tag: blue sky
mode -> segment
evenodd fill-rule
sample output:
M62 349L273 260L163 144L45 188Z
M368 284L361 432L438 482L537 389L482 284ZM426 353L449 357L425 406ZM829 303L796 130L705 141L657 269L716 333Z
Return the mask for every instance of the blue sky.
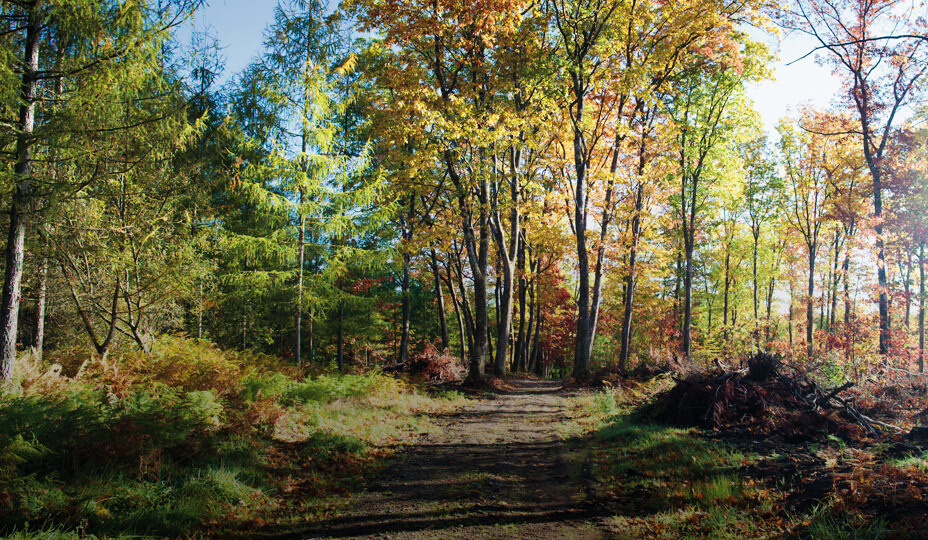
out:
M810 51L814 46L810 40L801 36L788 36L778 45L772 37L768 42L774 50L778 50L781 60L774 65L775 80L751 86L748 91L763 119L766 127L771 133L780 118L789 114L795 115L803 104L810 103L821 108L827 107L840 89L839 83L827 67L818 66L812 56L790 65L785 64L801 57ZM265 27L271 21L276 0L209 0L209 4L198 13L196 25L199 29L206 28L219 39L226 61L226 78L230 77L241 71L260 50Z

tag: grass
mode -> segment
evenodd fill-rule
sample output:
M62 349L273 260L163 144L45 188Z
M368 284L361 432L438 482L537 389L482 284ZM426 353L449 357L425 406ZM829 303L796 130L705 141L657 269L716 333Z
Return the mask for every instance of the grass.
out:
M590 466L597 498L609 506L613 514L608 525L614 538L709 538L732 539L755 538L873 539L891 537L895 532L886 519L865 506L868 496L879 504L884 488L867 483L885 479L889 475L904 475L903 469L913 468L925 472L928 467L928 454L887 461L888 469L873 470L873 452L879 453L886 448L876 446L871 452L850 449L845 441L832 437L821 443L811 443L803 447L786 448L763 457L767 462L788 460L795 450L822 459L825 472L839 463L871 467L856 473L853 485L857 489L825 497L810 508L798 511L789 505L788 498L799 487L781 478L756 478L745 475L744 471L763 456L740 452L710 439L697 429L684 429L640 422L635 410L669 385L667 381L656 380L639 385L633 392L612 389L575 398L575 414L586 428L589 440L582 457Z
M287 524L316 519L345 501L355 482L400 444L428 427L425 413L449 410L463 404L463 396L449 392L433 398L414 386L376 372L343 376L322 374L305 379L267 356L223 352L207 343L168 337L157 345L154 358L121 357L106 365L92 364L76 379L48 375L33 365L24 367L21 385L0 398L0 535L13 538L90 538L207 536L232 531L249 531L271 521Z
M624 528L628 538L749 538L773 536L784 532L782 520L778 520L774 510L779 501L760 486L743 478L739 473L740 467L748 463L750 458L716 443L702 439L692 430L636 423L627 417L615 417L611 422L599 429L594 438L595 475L600 478L600 492L616 503L616 525Z

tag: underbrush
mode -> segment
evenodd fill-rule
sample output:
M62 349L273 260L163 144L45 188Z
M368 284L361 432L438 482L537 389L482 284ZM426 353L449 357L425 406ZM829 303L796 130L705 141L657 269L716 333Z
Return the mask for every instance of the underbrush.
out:
M463 399L455 393L432 398L412 385L376 372L343 376L322 374L305 379L273 358L257 354L222 351L208 343L167 336L155 344L151 358L129 353L107 361L44 368L26 360L21 367L22 381L0 397L0 534L23 538L44 537L183 536L255 528L268 522L310 521L343 498L354 479L405 438L425 428L424 413L454 408Z

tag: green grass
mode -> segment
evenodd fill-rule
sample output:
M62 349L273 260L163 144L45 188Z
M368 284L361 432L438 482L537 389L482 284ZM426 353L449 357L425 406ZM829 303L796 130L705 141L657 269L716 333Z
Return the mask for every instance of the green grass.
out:
M586 459L591 462L592 473L597 481L597 497L610 503L615 515L606 524L616 538L753 538L775 535L782 531L780 520L772 519L777 501L770 498L766 491L743 479L738 470L753 458L703 438L693 430L637 422L634 413L635 408L669 383L659 379L630 390L609 390L578 398L576 410L581 423L586 424L591 438Z
M889 537L891 531L883 518L870 519L859 515L835 510L832 505L823 503L815 507L806 518L803 524L805 528L801 537L818 540L876 540Z
M886 520L866 513L833 494L809 510L793 514L786 503L789 490L797 488L781 478L748 479L741 470L761 457L742 453L709 439L700 431L639 422L634 409L647 400L649 395L665 385L661 381L635 395L608 390L576 399L575 413L587 427L590 441L582 458L590 463L599 499L609 505L615 516L606 522L615 538L641 539L662 538L702 538L741 539L746 538L873 539L889 537L893 531ZM803 451L822 458L826 469L851 451L843 440L831 436L826 443L809 444ZM924 472L928 469L927 453L887 462L898 468L916 467ZM769 461L786 460L788 455L772 453L764 458Z

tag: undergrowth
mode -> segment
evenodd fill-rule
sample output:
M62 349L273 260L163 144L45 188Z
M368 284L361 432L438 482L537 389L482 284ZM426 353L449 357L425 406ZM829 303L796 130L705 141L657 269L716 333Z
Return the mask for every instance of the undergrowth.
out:
M167 336L156 343L150 358L132 352L106 362L81 362L80 366L41 366L24 359L21 381L0 396L0 534L13 538L174 537L259 527L268 522L310 521L343 499L352 483L394 444L425 427L424 413L456 407L464 398L453 393L434 398L401 380L376 372L343 376L322 374L306 379L271 357L250 353L222 351L206 342Z

